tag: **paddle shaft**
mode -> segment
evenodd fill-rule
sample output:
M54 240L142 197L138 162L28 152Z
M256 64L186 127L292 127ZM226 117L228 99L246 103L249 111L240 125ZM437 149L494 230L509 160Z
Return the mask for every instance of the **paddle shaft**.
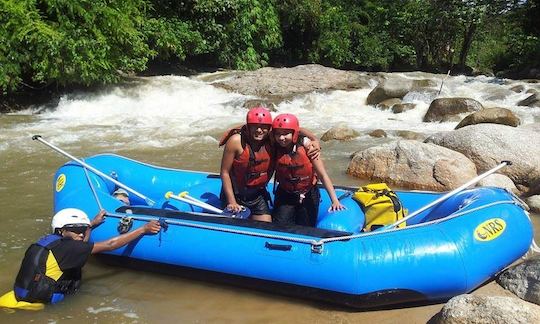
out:
M198 200L190 196L186 195L184 197L172 194L170 194L165 197L168 198L172 198L176 200L180 201L196 206L200 207L206 210L214 212L218 214L222 214L224 210L222 210L204 202Z
M449 192L438 199L422 207L406 217L401 219L394 223L390 225L384 227L381 229L387 229L395 227L411 218L432 207L444 201L450 197L465 189L491 174L508 165L513 164L509 161L502 161L499 165L472 179L468 182L457 188Z
M107 175L95 168L91 166L61 149L45 140L39 135L35 135L31 138L40 142L74 161L75 161L84 167L98 175L112 182L118 186L124 189L145 200L149 205L153 206L155 203L154 201L135 190Z

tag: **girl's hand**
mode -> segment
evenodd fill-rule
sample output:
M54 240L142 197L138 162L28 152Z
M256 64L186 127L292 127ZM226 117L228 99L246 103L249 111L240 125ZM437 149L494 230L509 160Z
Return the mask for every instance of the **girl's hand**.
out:
M226 208L228 210L236 213L242 211L242 206L236 203L230 203L232 204L228 204Z
M309 159L311 160L315 160L319 158L320 157L321 147L319 141L310 141L309 145L307 148L307 154Z
M332 203L332 204L328 210L328 211L332 212L335 211L344 210L347 208L344 206L339 202L334 202L336 203Z

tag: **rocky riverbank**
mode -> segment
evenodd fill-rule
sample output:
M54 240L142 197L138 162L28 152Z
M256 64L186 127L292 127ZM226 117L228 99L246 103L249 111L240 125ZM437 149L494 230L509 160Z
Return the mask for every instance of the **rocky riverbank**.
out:
M429 99L429 107L422 120L427 123L459 122L455 130L436 133L429 136L405 131L394 141L360 150L352 154L347 173L365 180L386 182L403 188L445 191L455 189L479 174L491 169L504 160L512 161L512 165L482 180L478 185L503 187L523 197L534 212L540 212L540 122L523 124L518 116L508 109L491 105L493 101L510 97L519 92L527 95L516 104L527 109L540 109L540 86L537 80L530 80L515 86L512 81L496 80L507 86L485 94L485 103L474 98L446 97L441 92L444 80L440 75L429 75L424 73L418 78L410 78L382 73L366 73L337 70L316 65L309 65L285 69L267 68L245 73L236 73L225 80L213 83L217 87L255 97L244 104L246 108L261 104L270 108L283 102L311 92L328 92L334 90L372 89L365 103L381 110L389 110L397 115L417 108L407 98L421 96ZM514 294L503 296L460 295L450 300L430 322L435 323L531 323L540 321L540 259L533 258L503 273L497 281ZM320 139L324 141L347 141L360 136L360 132L344 123L329 128ZM389 131L382 129L370 133L370 136L386 136Z
M420 96L429 100L429 108L422 119L427 123L459 122L454 131L437 133L428 137L405 131L397 134L403 139L358 151L353 154L346 173L366 180L387 182L403 188L445 191L454 189L478 174L489 170L504 160L513 161L512 165L485 179L480 185L492 184L504 187L530 200L532 210L540 210L536 202L540 199L540 149L540 123L522 125L521 120L509 109L502 107L493 107L492 101L508 98L517 93L525 93L527 97L516 104L531 109L540 109L540 83L536 80L527 80L518 84L510 80L492 79L504 85L483 95L485 103L473 98L446 97L443 88L445 76L423 73L411 74L407 77L398 74L343 71L316 65L305 65L292 68L265 68L250 72L236 72L224 80L212 83L218 87L253 97L244 103L246 108L261 104L269 108L307 93L341 90L372 89L365 103L379 109L392 111L396 116L403 112L416 109L415 104L406 99ZM325 140L345 141L360 136L359 132L343 123L329 129L321 138ZM371 136L386 136L387 131L383 129L370 133Z

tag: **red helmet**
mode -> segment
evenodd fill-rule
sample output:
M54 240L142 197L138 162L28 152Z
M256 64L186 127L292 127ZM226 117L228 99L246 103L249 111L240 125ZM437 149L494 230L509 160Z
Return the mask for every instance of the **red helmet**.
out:
M288 129L293 130L293 144L294 142L295 144L298 139L299 131L299 122L296 116L292 114L284 113L286 114L281 114L275 117L272 124L272 129Z
M249 124L261 124L272 125L272 118L270 112L270 111L263 107L255 107L248 111L246 118L246 123Z

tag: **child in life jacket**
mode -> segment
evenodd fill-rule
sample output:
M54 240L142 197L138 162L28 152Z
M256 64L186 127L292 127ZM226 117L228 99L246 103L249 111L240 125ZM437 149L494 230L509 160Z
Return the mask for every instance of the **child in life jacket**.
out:
M225 145L222 159L220 176L222 181L221 200L225 202L226 208L238 213L244 205L251 210L251 219L261 221L271 222L270 209L268 203L270 196L266 187L274 172L274 155L275 149L269 137L269 132L272 125L272 118L270 112L262 107L256 107L248 111L245 125L227 131L220 141L219 146ZM300 130L313 141L308 150L314 157L318 157L320 150L320 145L313 134L305 130Z
M332 203L329 211L336 211L345 209L336 196L332 182L326 171L321 158L309 159L305 149L305 141L310 141L299 134L299 123L297 117L291 114L280 114L273 119L272 132L277 145L275 172L275 180L279 183L275 194L274 209L272 215L272 220L277 223L285 225L297 224L298 225L315 226L317 221L320 196L317 180L319 178L329 195Z

